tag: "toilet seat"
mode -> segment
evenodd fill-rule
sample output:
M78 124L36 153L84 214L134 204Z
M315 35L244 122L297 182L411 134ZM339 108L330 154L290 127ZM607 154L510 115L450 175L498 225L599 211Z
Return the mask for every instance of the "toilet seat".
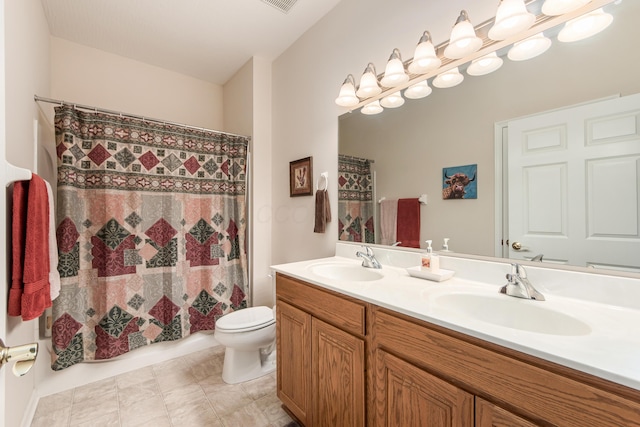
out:
M274 314L272 308L262 306L250 307L226 314L218 319L215 326L217 331L226 332L243 332L261 329L269 326L275 323Z

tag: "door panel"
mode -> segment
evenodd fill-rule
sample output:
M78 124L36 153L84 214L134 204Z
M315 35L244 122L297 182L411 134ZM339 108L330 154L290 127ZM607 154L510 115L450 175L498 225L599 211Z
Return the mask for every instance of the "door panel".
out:
M409 363L382 350L377 350L377 363L376 388L384 390L383 400L377 402L378 408L376 415L382 415L383 419L378 420L378 425L388 427L471 427L474 421L473 410L473 396L461 389L436 377Z
M508 123L509 217L509 241L520 243L520 250L510 248L509 257L515 259L529 259L538 254L544 254L545 261L567 264L640 272L640 142L640 94L573 107L512 121Z
M276 312L277 322L277 364L281 367L286 366L286 369L278 369L277 390L277 395L287 407L304 425L311 426L310 414L311 404L311 316L307 313L292 306L278 299Z
M314 415L313 426L322 426L363 427L365 423L365 393L364 340L356 337L318 319L312 318L312 356Z

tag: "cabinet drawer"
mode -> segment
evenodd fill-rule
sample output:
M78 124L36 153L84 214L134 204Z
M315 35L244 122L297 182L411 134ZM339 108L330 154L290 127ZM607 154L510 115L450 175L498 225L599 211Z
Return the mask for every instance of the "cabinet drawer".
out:
M406 320L375 306L373 310L374 348L382 348L431 372L446 380L479 396L499 402L501 406L517 412L530 419L555 425L580 427L589 426L640 426L640 393L629 399L617 394L603 390L581 380L583 375L543 360L524 355L520 358L508 356L516 351L506 349L505 354L466 340L440 331L419 320Z
M343 295L334 293L330 291L321 289L315 286L278 273L276 281L276 297L300 308L314 316L355 335L365 336L365 304Z

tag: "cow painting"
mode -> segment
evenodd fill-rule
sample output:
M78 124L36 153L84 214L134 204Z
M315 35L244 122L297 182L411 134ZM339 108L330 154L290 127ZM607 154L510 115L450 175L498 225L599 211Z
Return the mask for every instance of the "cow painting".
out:
M443 199L464 199L477 198L476 185L476 177L477 173L476 169L476 165L463 166L465 167L447 168L443 169L443 188L442 193Z

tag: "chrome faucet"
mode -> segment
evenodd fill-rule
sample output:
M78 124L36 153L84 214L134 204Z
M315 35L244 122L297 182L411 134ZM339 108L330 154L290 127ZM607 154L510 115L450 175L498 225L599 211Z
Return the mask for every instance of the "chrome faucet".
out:
M527 278L527 276L523 266L513 262L511 274L505 275L509 282L500 289L500 293L516 297L541 301L545 300L544 296L534 288Z
M356 252L356 256L363 258L362 266L364 267L377 269L381 269L382 265L379 262L375 257L372 249L368 246L362 246L366 249L366 254L360 251Z
M531 261L536 262L542 262L544 254L539 254L531 258Z

